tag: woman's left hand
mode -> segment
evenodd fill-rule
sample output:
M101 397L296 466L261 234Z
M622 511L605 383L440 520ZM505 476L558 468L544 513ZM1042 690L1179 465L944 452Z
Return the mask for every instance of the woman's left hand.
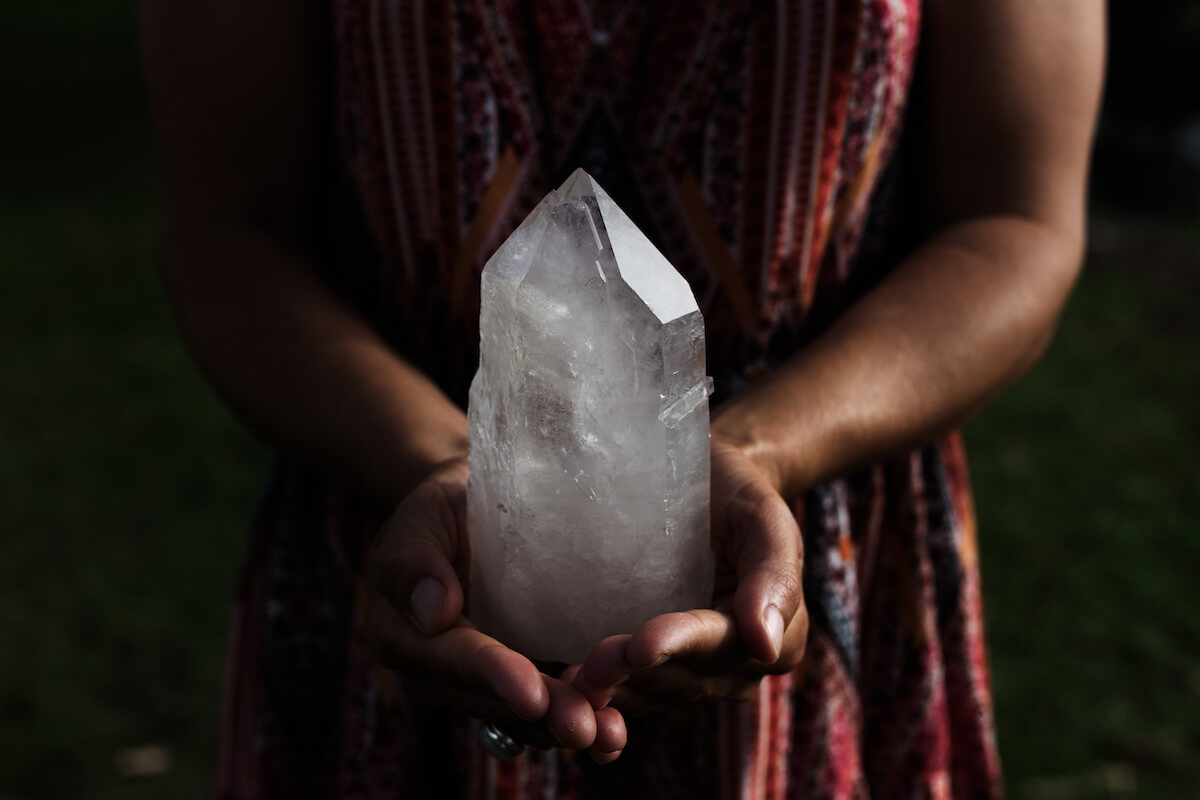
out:
M717 564L714 608L664 614L645 622L634 633L609 637L596 646L582 665L572 667L562 676L583 693L597 710L611 704L624 712L635 713L678 705L726 699L750 699L764 675L786 673L799 665L804 653L809 625L801 585L803 549L799 528L772 475L754 462L742 448L714 432L712 443L712 538Z

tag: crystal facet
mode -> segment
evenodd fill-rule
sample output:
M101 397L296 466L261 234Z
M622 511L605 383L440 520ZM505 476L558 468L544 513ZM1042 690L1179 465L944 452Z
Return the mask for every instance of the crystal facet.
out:
M480 367L470 389L468 511L471 555L468 617L484 631L529 657L566 662L580 661L604 636L631 631L653 615L710 604L714 564L709 538L709 378L705 376L704 323L688 283L585 171L578 170L557 190L547 196L488 261L482 276Z

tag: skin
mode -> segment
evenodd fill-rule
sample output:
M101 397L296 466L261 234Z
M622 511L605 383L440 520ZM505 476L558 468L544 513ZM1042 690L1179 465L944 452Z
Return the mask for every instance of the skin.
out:
M1057 318L1081 268L1086 228L1086 181L1103 74L1104 18L1102 5L1092 0L1040 0L1036 3L931 1L925 5L924 49L929 139L926 143L932 235L877 287L840 318L827 333L764 380L719 409L712 426L715 483L732 453L765 504L772 496L795 497L814 484L923 443L956 428L1034 363L1051 340ZM753 678L800 663L808 619L801 609L789 622L778 662L769 657L758 612L795 587L785 570L777 580L738 586L732 617L721 624L707 612L703 625L679 615L649 621L623 643L603 642L573 678L594 703L634 710L673 700L745 695ZM714 487L714 530L719 525L718 493ZM761 529L740 535L769 536ZM666 673L677 661L685 670Z
M766 379L719 409L713 421L713 532L719 567L716 607L654 618L634 632L600 642L586 661L554 676L478 631L463 617L466 420L427 378L391 351L369 325L322 283L314 270L327 257L322 220L331 149L326 21L309 6L276 0L216 0L203 4L144 0L141 11L145 61L164 169L162 267L165 285L189 345L213 384L247 425L280 451L324 470L394 510L380 532L370 557L370 633L378 659L424 687L430 699L499 722L533 745L587 749L598 762L614 761L626 744L624 714L706 700L748 697L764 675L791 670L802 660L808 623L801 592L802 544L784 500L827 478L928 441L957 426L1033 363L1047 344L1082 261L1086 174L1103 70L1103 9L1095 0L927 2L921 41L927 65L929 238L825 334Z

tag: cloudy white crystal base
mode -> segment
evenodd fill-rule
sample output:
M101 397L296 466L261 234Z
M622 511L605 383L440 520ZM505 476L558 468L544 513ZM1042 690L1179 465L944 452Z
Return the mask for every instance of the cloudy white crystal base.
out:
M714 567L709 534L709 378L705 376L704 324L689 285L588 174L579 169L559 189L546 197L489 261L482 274L481 363L471 388L468 511L471 557L467 616L484 631L532 659L578 662L605 636L631 631L655 614L710 605Z

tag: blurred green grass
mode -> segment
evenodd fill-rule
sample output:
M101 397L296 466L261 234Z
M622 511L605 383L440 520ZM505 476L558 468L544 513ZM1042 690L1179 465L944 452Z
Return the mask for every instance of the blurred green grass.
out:
M967 429L980 527L988 630L1002 752L1013 796L1080 797L1130 796L1172 798L1191 796L1200 784L1200 619L1192 612L1198 595L1194 569L1200 562L1200 468L1195 452L1200 444L1200 325L1196 304L1200 297L1200 235L1188 220L1115 223L1102 218L1095 226L1098 246L1067 309L1057 338L1042 362ZM1135 776L1137 794L1104 788L1103 769ZM1035 777L1061 777L1059 783L1031 780Z
M265 469L266 456L230 421L189 363L174 333L151 267L151 195L147 165L134 163L92 185L0 207L0 228L7 288L0 300L0 480L0 666L0 797L194 797L210 773L222 639L246 522ZM175 768L157 784L125 786L114 780L113 756L118 747L164 741L175 750Z
M0 30L0 67L7 110L0 156L0 366L0 750L0 798L194 798L207 792L212 769L226 623L247 522L267 468L268 456L243 433L212 396L179 344L153 269L155 178L138 68L132 6L70 0L12 8ZM169 747L171 767L160 777L120 778L113 760L121 749L146 743Z
M155 176L137 69L132 10L120 3L25 4L0 28L0 66L12 111L0 152L0 365L0 798L184 798L207 792L214 753L225 628L245 530L270 460L215 401L178 342L153 271ZM967 429L980 522L989 637L1001 744L1011 796L1021 798L1185 797L1200 784L1200 624L1194 568L1200 561L1200 468L1200 347L1200 233L1193 222L1106 219L1098 230L1098 249L1064 317L1060 335L1041 364ZM170 769L143 779L121 777L113 760L121 749L150 744L170 749Z

